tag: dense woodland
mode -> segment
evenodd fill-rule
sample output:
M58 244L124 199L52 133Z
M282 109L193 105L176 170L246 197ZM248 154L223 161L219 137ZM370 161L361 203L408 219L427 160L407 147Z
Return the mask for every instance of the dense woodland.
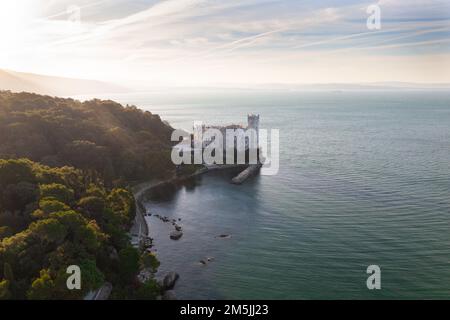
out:
M94 100L82 102L71 99L55 98L28 93L13 93L6 91L0 91L0 159L25 158L53 167L68 165L87 171L92 175L97 172L108 185L128 184L132 181L140 181L167 175L174 170L170 159L170 152L172 128L161 121L160 117L131 106L124 107L113 101Z
M157 268L158 263L155 257L147 253L142 253L130 245L128 232L135 215L135 203L133 195L127 188L134 182L164 177L173 174L173 167L170 160L170 140L171 128L162 122L158 116L132 107L124 107L112 101L91 100L83 103L70 99L54 98L27 93L0 92L0 160L0 199L0 299L64 299L83 298L87 292L99 288L106 280L113 284L112 298L151 299L159 295L159 287L153 279L143 284L135 279L140 268ZM83 277L82 290L67 290L66 283L67 276L66 267L73 264L80 265Z

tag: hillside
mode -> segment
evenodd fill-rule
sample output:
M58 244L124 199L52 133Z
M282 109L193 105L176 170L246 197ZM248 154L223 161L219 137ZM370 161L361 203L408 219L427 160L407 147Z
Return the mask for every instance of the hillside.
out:
M160 117L131 106L123 106L112 101L91 100L85 102L26 93L13 93L6 91L0 91L0 136L2 140L0 147L0 158L27 158L54 167L70 165L88 172L93 176L99 175L109 185L129 184L131 182L163 177L172 173L173 167L170 157L171 144L170 139L172 128L161 121Z
M101 180L93 180L81 171L71 167L51 168L26 160L0 160L0 299L82 299L89 291L97 289L106 281L113 283L113 293L114 297L129 298L152 299L159 293L157 284L152 279L143 284L134 280L140 267L156 268L158 262L152 254L140 253L130 245L127 234L135 214L135 202L132 194L124 189L105 189ZM74 264L79 266L83 275L81 290L67 290L66 283L67 275L66 271L67 267Z
M0 69L0 90L10 90L14 92L30 92L58 96L66 96L86 94L116 93L129 91L126 89L116 85L98 81L78 79L74 79L18 72Z
M136 279L138 272L144 268L155 272L159 263L154 255L134 248L130 245L128 232L135 217L135 200L128 188L132 183L170 176L174 173L174 167L170 159L172 128L155 115L132 106L123 106L112 101L94 100L83 102L28 93L14 93L0 90L0 299L80 299L106 282L113 284L112 299L153 299L160 294L160 288L153 278L143 283ZM78 265L83 275L82 290L68 291L65 283L67 278L66 267L73 264Z

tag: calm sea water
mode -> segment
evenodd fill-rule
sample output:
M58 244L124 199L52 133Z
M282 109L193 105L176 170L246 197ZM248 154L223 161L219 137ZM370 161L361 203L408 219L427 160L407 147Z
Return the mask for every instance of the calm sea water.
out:
M156 198L146 204L150 211L181 220L184 234L180 241L169 240L168 233L174 228L153 217L149 219L161 262L160 273L175 270L182 276L176 287L178 298L273 299L424 298L450 298L450 92L370 92L364 93L332 92L328 93L224 93L167 95L147 94L112 97L125 103L133 103L160 115L175 127L189 130L198 119L211 124L245 122L247 113L258 113L261 117L261 128L280 128L280 173L275 176L259 176L240 186L231 185L227 174L206 175L194 184L181 188L169 198ZM382 290L369 291L366 286L366 267L373 264L381 266ZM198 260L214 257L213 261L204 266ZM221 234L231 234L229 239L215 238Z

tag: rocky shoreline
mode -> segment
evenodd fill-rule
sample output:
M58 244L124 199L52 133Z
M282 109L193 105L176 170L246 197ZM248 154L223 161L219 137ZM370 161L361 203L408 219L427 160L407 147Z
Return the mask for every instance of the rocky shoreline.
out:
M133 239L131 243L143 251L155 252L153 240L149 235L149 226L146 217L154 217L165 223L170 223L175 229L168 234L169 238L177 242L183 235L183 229L180 223L182 219L173 219L153 213L147 211L143 204L145 201L145 195L157 188L162 188L166 186L169 190L191 179L209 172L218 170L233 169L239 168L241 166L210 166L198 170L194 173L190 175L179 177L175 177L165 180L145 183L138 185L133 188L133 194L135 198L136 206L136 217L130 232ZM162 290L162 294L160 298L164 300L172 300L176 299L174 288L175 284L179 278L179 274L174 271L169 271L161 279L157 280ZM240 180L239 184L254 174L260 167L256 168L245 166L245 169L236 178ZM154 275L145 269L140 272L138 277L141 281L145 281ZM214 258L209 257L199 261L199 265L206 265L214 260ZM226 234L222 234L215 237L225 239L231 238L231 235ZM237 183L233 179L230 183Z
M135 199L136 209L136 215L133 226L130 230L133 245L141 250L150 252L153 247L153 240L149 235L149 226L146 217L152 216L152 213L147 213L147 211L143 204L145 194L154 189L166 185L175 185L203 174L209 171L206 167L198 170L194 173L188 176L179 177L175 177L165 180L146 183L141 184L134 187L133 194ZM173 289L177 280L179 279L179 274L173 271L166 274L163 278L158 280L159 285L162 290L162 294L160 298L164 300L173 300L177 298ZM174 230L169 235L172 240L178 240L183 236L182 228L179 224L180 218L177 222L175 219L170 220L166 217L156 214L153 216L164 222L169 222L174 226ZM143 282L144 282L154 275L148 270L144 269L139 272L138 279Z

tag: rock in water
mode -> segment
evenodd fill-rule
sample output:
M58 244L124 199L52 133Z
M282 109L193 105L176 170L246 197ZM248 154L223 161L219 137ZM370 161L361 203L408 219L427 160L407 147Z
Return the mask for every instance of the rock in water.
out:
M165 291L162 297L162 300L177 300L174 290L169 290Z
M173 240L177 240L181 238L183 234L181 231L174 231L170 233L170 238Z
M162 286L164 290L168 290L172 289L175 285L176 281L178 280L179 276L176 272L169 272L164 278L162 284Z
M231 238L231 235L227 234L222 234L216 237L217 238L226 239Z
M235 184L241 184L249 178L259 172L259 171L262 166L262 164L252 164L254 165L250 165L243 171L237 176L232 179L232 183Z

